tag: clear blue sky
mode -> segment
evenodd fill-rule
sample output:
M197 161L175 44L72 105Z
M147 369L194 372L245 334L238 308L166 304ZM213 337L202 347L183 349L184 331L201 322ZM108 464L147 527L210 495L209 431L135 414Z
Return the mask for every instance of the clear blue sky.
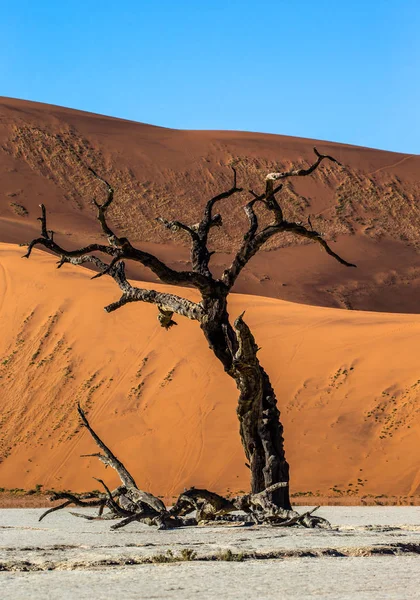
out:
M192 129L226 129L259 131L323 139L420 154L420 0L280 0L138 1L4 0L0 25L2 52L0 63L1 95L55 104L169 127Z

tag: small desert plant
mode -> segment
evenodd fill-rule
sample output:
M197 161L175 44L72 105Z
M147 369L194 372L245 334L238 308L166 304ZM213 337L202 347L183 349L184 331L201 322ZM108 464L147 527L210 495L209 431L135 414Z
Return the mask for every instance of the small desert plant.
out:
M154 563L168 563L184 561L191 561L195 560L197 556L195 551L189 548L185 548L181 550L180 555L175 555L170 549L164 554L158 554L151 557L151 561Z
M228 549L220 551L217 555L217 560L222 561L233 561L240 562L244 560L244 556L243 553L234 553L229 549Z
M157 554L152 556L151 558L151 562L156 563L164 563L173 562L177 561L171 550L169 550L164 554Z
M185 561L191 561L196 559L197 555L195 551L194 551L190 548L183 548L180 555L180 560Z

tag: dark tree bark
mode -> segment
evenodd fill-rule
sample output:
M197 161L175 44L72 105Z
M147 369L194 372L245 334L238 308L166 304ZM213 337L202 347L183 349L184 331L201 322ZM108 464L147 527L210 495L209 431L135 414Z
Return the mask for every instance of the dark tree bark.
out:
M282 426L276 398L268 376L257 358L258 347L242 315L231 325L227 304L228 296L236 280L247 263L271 237L283 232L288 232L318 243L327 253L344 266L355 267L332 250L321 234L301 224L286 221L276 195L282 190L282 184L274 184L290 177L311 175L324 159L339 164L333 157L321 154L314 148L317 160L308 168L268 174L265 181L265 191L259 195L250 190L251 200L243 207L250 223L241 245L232 262L219 279L213 277L209 265L212 253L208 249L208 239L211 228L222 225L222 215L213 213L216 204L242 191L237 185L235 167L232 188L207 201L201 222L190 226L179 221L168 221L161 216L157 220L171 231L187 233L191 242L192 271L175 271L154 256L134 247L127 238L117 236L107 223L106 212L114 199L114 191L110 184L89 168L90 172L106 186L107 198L102 205L94 201L98 211L98 219L109 244L92 244L77 250L67 251L54 241L53 232L48 230L45 207L41 204L41 236L29 243L25 258L29 257L34 246L41 245L60 257L58 268L67 263L82 265L89 262L99 270L93 279L104 275L112 276L122 292L120 299L104 308L109 313L131 302L141 301L157 305L160 326L168 329L177 323L172 318L176 314L198 321L211 350L222 364L226 373L235 380L239 393L237 412L240 425L240 434L251 476L251 501L264 508L266 514L275 514L277 519L282 510L285 523L298 521L297 513L292 514L289 493L289 467L285 455ZM133 287L126 278L124 264L126 260L137 261L152 270L162 283L197 288L201 295L201 301L196 303L176 295ZM268 226L261 228L255 208L257 203L274 218ZM99 458L119 472L123 485L127 488L127 473L122 477L121 467L106 453ZM141 503L144 518L151 519L149 512L158 509L145 499L136 497ZM88 424L83 421L100 447L103 448ZM108 506L114 502L112 492L107 493ZM309 524L314 522L309 515L304 515ZM132 479L129 489L137 489ZM120 513L125 510L120 503ZM241 505L247 504L242 498Z

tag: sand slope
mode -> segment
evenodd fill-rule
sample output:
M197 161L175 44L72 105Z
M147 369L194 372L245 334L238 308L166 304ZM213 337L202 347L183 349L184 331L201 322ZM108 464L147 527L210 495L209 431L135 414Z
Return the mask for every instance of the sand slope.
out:
M236 160L240 185L246 190L253 188L258 191L267 172L306 164L313 159L313 140L257 133L173 130L47 105L4 98L0 100L0 167L2 174L2 192L0 196L0 241L19 243L34 237L37 231L38 204L43 200L50 214L49 224L62 244L72 247L100 237L90 199L104 193L76 156L110 179L117 191L110 217L116 229L168 259L172 267L184 267L189 257L183 233L173 235L154 221L157 216L182 219L191 224L197 222L205 199L231 186L230 161ZM312 177L291 180L286 184L282 198L286 219L306 221L311 214L313 225L331 241L334 248L360 267L351 271L335 264L316 248L286 236L273 239L264 252L252 260L237 285L236 291L280 298L314 305L395 312L418 312L420 277L419 233L420 229L419 184L420 157L321 141L316 143L321 151L334 155L345 167L326 164ZM227 256L237 245L247 224L242 208L249 196L245 193L231 198L221 209L225 227L212 231L212 246L225 253L211 259L216 271L228 260ZM153 281L151 274L142 268L131 271L137 278Z
M189 485L205 486L221 492L244 490L248 488L248 474L239 440L235 411L236 390L208 349L197 324L180 318L178 326L167 332L158 326L154 307L134 304L108 315L101 308L120 295L112 280L90 281L88 270L69 266L57 271L52 257L36 250L29 262L20 258L23 250L8 244L0 246L0 383L2 390L0 487L30 487L40 483L47 487L81 489L98 487L92 476L104 475L102 466L94 459L79 458L80 454L97 451L87 434L79 429L74 406L78 400L87 410L94 426L132 471L140 487L170 497ZM418 464L420 375L417 352L420 341L420 316L350 311L306 306L257 296L232 295L231 316L243 310L261 348L261 356L276 389L284 423L287 454L292 470L293 491L331 493L331 488L365 494L418 495L420 488ZM104 474L110 485L117 481L109 470Z

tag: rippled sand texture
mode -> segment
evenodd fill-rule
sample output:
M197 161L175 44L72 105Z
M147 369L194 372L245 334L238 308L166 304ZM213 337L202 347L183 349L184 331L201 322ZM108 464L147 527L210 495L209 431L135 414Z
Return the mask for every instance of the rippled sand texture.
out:
M178 326L166 332L158 324L155 307L138 303L107 315L102 308L120 296L114 282L106 277L91 282L88 270L71 266L55 269L55 258L36 250L29 261L20 258L22 250L11 244L0 247L0 370L2 394L0 451L4 459L0 466L0 486L30 488L85 490L99 487L93 476L104 478L111 487L117 484L116 476L94 458L79 458L97 450L87 431L81 431L75 405L80 400L94 428L132 472L139 486L170 501L186 487L204 487L224 494L249 489L249 476L239 438L236 412L237 390L207 346L197 323L178 318ZM233 294L229 305L232 318L243 311L261 349L259 354L276 390L284 424L286 451L292 474L292 493L348 498L368 496L371 501L382 502L381 495L400 495L400 502L413 503L420 490L419 457L420 420L418 348L420 344L420 315L386 314L306 306L275 299ZM182 293L195 294L190 290L174 290Z

